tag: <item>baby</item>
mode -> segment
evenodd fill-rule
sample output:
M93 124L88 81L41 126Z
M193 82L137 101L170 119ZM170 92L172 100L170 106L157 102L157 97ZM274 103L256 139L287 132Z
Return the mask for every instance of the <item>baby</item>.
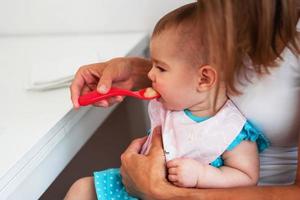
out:
M164 16L157 24L153 32L150 44L151 59L153 64L148 76L152 82L152 88L162 96L158 100L149 101L149 114L151 122L151 131L141 151L142 154L147 154L151 143L152 131L157 126L162 126L162 137L168 175L168 180L175 185L182 187L209 188L222 188L252 185L256 185L259 178L259 158L258 154L268 146L268 142L262 133L247 120L234 104L227 96L226 82L222 70L207 61L209 54L204 37L206 31L201 29L201 25L197 20L196 13L196 2L179 8ZM95 183L98 199L136 199L127 194L122 184L119 169L112 169L95 173ZM149 96L156 94L150 91ZM196 56L195 52L202 52Z

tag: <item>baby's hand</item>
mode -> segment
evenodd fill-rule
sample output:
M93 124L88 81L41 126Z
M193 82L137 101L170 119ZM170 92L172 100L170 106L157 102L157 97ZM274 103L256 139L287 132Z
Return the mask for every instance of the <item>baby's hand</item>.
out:
M197 161L192 159L182 158L178 158L167 162L168 173L168 177L169 181L173 183L175 185L182 187L196 187L199 177L203 172L203 165Z

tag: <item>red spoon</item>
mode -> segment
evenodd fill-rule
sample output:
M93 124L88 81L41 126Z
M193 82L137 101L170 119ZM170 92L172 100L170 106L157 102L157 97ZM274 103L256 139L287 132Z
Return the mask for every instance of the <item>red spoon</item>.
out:
M104 99L115 96L129 96L144 100L149 100L160 97L160 96L156 91L155 95L147 96L145 96L145 93L148 88L140 89L142 90L132 91L128 90L119 88L116 88L112 87L108 93L104 94L102 94L96 91L89 92L79 97L78 101L80 106L86 106L97 102Z

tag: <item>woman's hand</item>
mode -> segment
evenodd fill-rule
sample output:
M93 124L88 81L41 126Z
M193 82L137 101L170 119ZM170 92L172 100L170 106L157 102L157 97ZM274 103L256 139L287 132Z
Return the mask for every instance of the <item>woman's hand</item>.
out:
M139 154L140 150L146 139L147 138L142 138L134 140L129 146L126 151L122 154L121 159L121 169L122 181L126 188L127 192L131 195L136 196L143 199L155 199L156 190L163 190L163 185L169 184L166 177L165 159L162 146L161 133L161 127L156 127L154 130L152 141L149 153L148 155L143 155Z
M109 91L112 85L122 88L128 89L132 89L133 86L138 84L139 79L147 79L147 73L151 65L150 61L146 60L142 58L133 58L126 57L122 58L115 58L108 61L107 62L92 64L80 67L76 74L74 79L70 87L71 94L71 98L74 108L80 108L78 101L79 96L93 90L97 89L97 91L101 93L105 93ZM122 101L124 97L113 97L106 100L103 100L94 104L94 106L98 106L107 107Z

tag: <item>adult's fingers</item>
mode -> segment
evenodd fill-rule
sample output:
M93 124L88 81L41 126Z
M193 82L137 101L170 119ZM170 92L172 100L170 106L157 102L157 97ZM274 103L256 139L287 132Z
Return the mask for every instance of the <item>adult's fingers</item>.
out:
M101 76L99 81L97 85L97 91L100 93L104 94L108 92L110 90L114 76L114 74L113 70L111 70L107 67L108 68L104 69L102 76Z
M147 139L147 136L144 137L140 138L139 138L132 141L123 154L134 153L134 154L138 154L140 151L143 145Z
M82 75L81 73L81 69L79 69L75 75L74 79L70 87L71 94L71 98L73 105L75 108L79 108L80 106L78 102L78 99L81 93L81 91L85 84L85 80Z
M107 100L109 106L113 105L114 104L119 103L123 101L124 97L120 96L117 96L109 98Z
M100 107L104 107L105 108L109 107L109 102L106 100L101 100L101 101L94 103L93 102L93 106Z

